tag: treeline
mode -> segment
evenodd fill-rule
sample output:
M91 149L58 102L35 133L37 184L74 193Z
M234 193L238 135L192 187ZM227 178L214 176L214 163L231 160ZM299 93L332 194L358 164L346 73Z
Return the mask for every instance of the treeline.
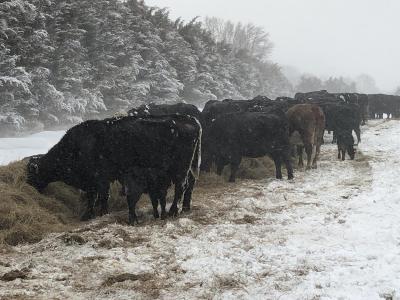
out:
M347 80L342 77L331 77L325 80L324 80L312 75L301 75L299 82L295 87L296 91L301 92L310 92L315 91L326 90L331 93L354 93L358 91L356 82L351 80Z
M211 29L210 23L204 24L196 19L186 23L179 20L171 20L167 10L149 7L142 1L134 0L123 1L113 0L13 0L0 2L0 131L14 132L19 130L48 128L73 124L84 119L106 116L144 103L184 101L200 105L209 99L236 98L250 98L259 94L273 97L290 93L292 87L277 65L268 61L268 52L271 45L267 34L255 26L243 25L235 32L243 34L229 40L219 39ZM251 40L246 39L247 30L255 30Z

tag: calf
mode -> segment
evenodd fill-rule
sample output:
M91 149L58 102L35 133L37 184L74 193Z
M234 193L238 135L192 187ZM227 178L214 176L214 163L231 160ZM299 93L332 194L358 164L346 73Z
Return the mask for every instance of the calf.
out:
M297 148L299 156L299 166L303 168L303 159L302 155L304 147L307 155L307 169L317 168L317 162L320 152L320 148L323 143L323 138L325 126L325 116L322 110L319 106L311 104L300 104L294 106L288 110L287 115L289 123L289 131L290 137L296 131L301 135L302 145L298 145ZM316 148L315 155L311 166L312 155L314 146Z
M346 151L350 157L351 160L354 160L355 156L354 141L351 130L339 130L338 132L337 130L337 135L338 155L338 159L343 159L341 160L345 161Z

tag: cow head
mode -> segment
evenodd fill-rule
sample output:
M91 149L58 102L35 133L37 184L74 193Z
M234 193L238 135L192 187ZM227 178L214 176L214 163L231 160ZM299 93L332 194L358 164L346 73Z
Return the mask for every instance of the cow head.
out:
M345 145L347 146L347 150L346 148L348 155L349 155L351 160L354 160L355 158L356 151L355 146L356 145Z
M45 181L40 166L40 160L43 155L37 155L39 156L34 156L30 157L27 166L27 183L34 187L35 188L40 192L44 191L43 190L47 185L46 179Z

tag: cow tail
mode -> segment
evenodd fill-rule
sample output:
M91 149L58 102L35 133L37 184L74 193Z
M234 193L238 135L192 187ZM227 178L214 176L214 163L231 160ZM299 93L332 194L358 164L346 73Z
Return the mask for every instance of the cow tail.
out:
M194 158L192 162L192 169L194 175L195 173L196 180L198 179L200 175L201 158L201 154L202 134L202 128L199 122L197 120L199 127L199 129L198 136L196 141L194 150L195 150L194 154Z

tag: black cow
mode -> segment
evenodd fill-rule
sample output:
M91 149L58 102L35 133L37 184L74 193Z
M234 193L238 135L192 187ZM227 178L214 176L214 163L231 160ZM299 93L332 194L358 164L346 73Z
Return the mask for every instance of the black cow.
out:
M207 102L201 114L201 118L203 127L207 127L214 119L223 114L231 113L236 112L244 112L253 110L258 107L265 107L270 106L276 104L275 101L271 100L266 97L258 96L251 100L240 100L226 99L222 101L211 100Z
M135 206L142 193L149 193L153 204L154 216L158 217L158 201L161 205L162 217L166 217L165 206L165 199L167 190L171 183L175 183L175 194L174 201L170 209L170 215L176 216L178 212L178 204L186 190L189 194L185 196L183 207L186 210L190 209L190 196L194 181L192 169L197 169L200 161L201 125L194 117L175 115L173 116L136 118L128 117L86 121L70 129L59 142L46 155L36 158L31 158L28 164L28 182L41 192L50 182L61 181L87 192L88 204L86 211L82 217L82 221L94 218L94 206L97 196L101 206L101 213L107 213L107 204L110 182L117 180L121 181L126 188L127 199L129 208L129 220L132 225L137 219L135 212Z
M358 143L362 142L361 141L361 128L360 128L362 121L358 105L356 104L340 103L336 104L328 103L321 103L320 105L324 112L326 117L326 130L333 132L334 138L333 142L337 142L337 131L342 130L350 131L350 133L353 129L356 134Z
M351 160L354 160L356 151L355 152L354 145L354 139L352 135L352 130L341 129L337 131L337 135L338 155L338 159L342 159L344 162L346 155L346 151L350 157Z
M353 93L340 93L334 94L330 93L325 90L319 91L305 93L297 93L295 97L297 100L305 103L314 104L320 106L325 114L326 124L325 128L328 132L333 131L333 143L337 142L336 133L336 129L344 123L341 129L346 129L350 128L356 132L358 144L361 142L361 131L360 127L366 117L366 111L368 106L365 95Z
M368 95L369 101L369 105L370 109L369 110L371 118L376 119L374 118L382 119L384 114L386 114L388 118L393 117L391 118L396 118L400 117L400 96L380 94L372 94Z
M133 116L142 116L151 115L158 116L178 114L184 115L188 115L194 117L198 119L200 118L200 112L196 106L191 104L182 103L172 104L159 104L149 103L151 104L142 105L136 108L134 108L128 111L128 115Z
M208 130L208 134L204 138L203 148L205 153L205 166L210 165L213 160L217 163L217 172L220 176L225 165L230 164L231 168L230 182L234 182L236 178L236 173L241 162L242 157L248 157L255 158L270 155L275 162L276 170L276 178L282 179L281 167L282 161L286 165L289 180L293 178L293 172L290 157L290 150L288 130L288 123L285 115L282 111L279 113L247 112L231 113L221 115L212 121Z

